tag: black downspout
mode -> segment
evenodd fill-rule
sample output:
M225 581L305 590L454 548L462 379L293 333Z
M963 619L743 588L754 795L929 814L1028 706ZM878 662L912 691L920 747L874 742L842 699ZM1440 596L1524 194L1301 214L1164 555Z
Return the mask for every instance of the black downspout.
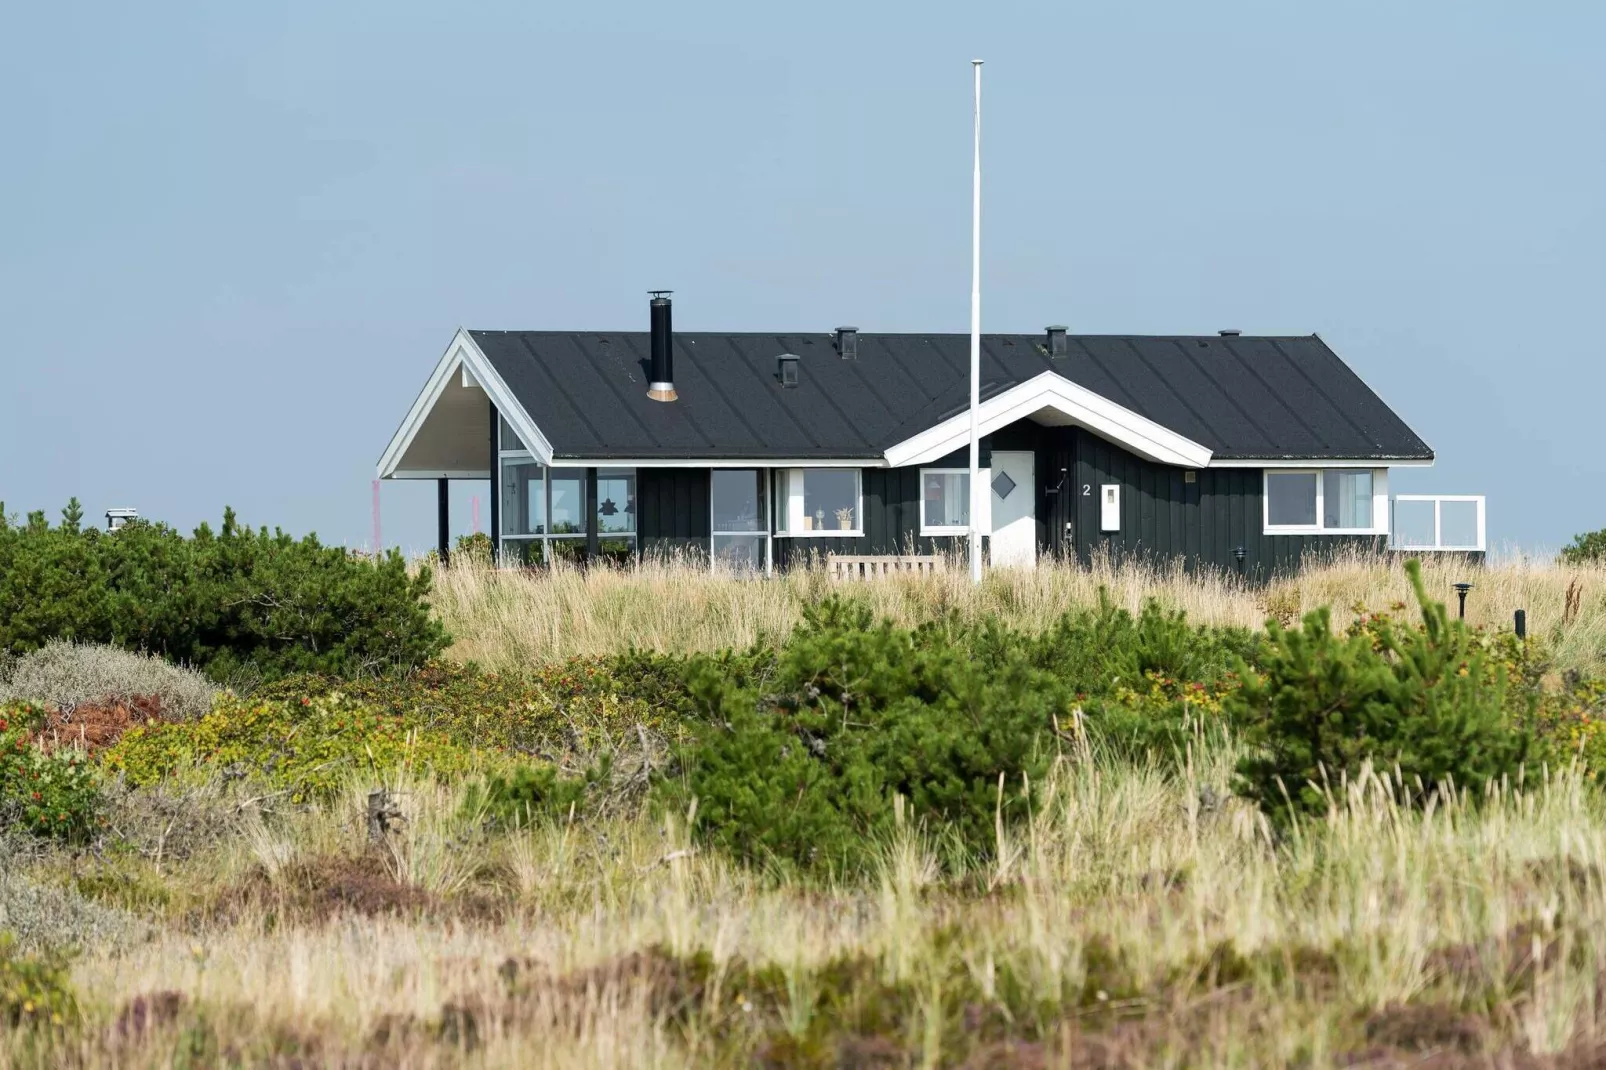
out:
M585 470L584 493L586 516L585 530L586 534L586 562L595 561L599 554L598 487L597 468L588 466Z
M446 567L449 562L449 539L450 529L449 506L449 479L440 477L437 481L438 537L439 556L442 567Z
M493 564L500 563L501 526L500 521L500 499L501 479L499 433L499 414L494 401L488 401L490 418L490 500L489 504L490 532Z

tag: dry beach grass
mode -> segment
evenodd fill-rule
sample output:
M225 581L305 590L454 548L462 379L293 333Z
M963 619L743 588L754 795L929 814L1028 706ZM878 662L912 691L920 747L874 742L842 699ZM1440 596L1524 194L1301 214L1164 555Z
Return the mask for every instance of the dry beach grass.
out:
M692 564L650 560L629 569L558 567L550 571L501 571L469 564L437 573L434 605L456 640L450 655L498 669L540 664L579 654L608 653L629 645L664 651L709 651L778 641L788 634L806 606L835 588L823 568L800 570L769 580L712 577ZM1095 604L1101 587L1133 611L1148 597L1185 611L1193 622L1258 627L1270 616L1290 622L1317 606L1331 605L1336 624L1345 624L1358 605L1377 610L1412 598L1401 557L1348 554L1262 586L1220 574L1192 575L1174 567L1096 562L1092 568L1050 563L1031 571L995 570L973 588L962 566L934 575L892 577L856 585L847 592L867 600L879 615L910 626L954 610L969 617L992 614L1020 628L1040 630L1069 608ZM1488 565L1473 565L1457 555L1424 558L1427 591L1454 606L1453 582L1474 582L1466 613L1472 624L1510 628L1516 608L1527 610L1530 634L1546 637L1560 667L1606 667L1606 565L1568 565L1516 556Z

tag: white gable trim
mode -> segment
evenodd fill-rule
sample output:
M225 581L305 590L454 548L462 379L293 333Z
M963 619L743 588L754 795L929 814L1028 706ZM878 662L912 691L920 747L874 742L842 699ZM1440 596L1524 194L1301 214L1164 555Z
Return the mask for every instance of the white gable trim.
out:
M1048 370L983 402L977 411L980 435L988 435L1048 407L1136 454L1156 462L1188 468L1205 468L1210 462L1211 450ZM965 411L886 450L887 464L896 467L930 463L969 444L969 410Z
M461 373L463 386L468 386L470 381L484 389L490 400L542 464L551 464L552 447L521 406L467 331L460 328L378 462L377 475L380 479L407 478L399 473L398 466L429 413L455 374ZM491 439L486 440L487 457L491 449Z

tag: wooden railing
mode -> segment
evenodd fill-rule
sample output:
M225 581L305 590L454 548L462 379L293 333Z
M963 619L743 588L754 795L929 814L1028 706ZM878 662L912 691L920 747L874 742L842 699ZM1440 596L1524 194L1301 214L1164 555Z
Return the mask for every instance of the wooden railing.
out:
M873 579L902 574L930 574L943 571L945 567L945 558L938 556L833 556L827 559L831 578L836 581Z

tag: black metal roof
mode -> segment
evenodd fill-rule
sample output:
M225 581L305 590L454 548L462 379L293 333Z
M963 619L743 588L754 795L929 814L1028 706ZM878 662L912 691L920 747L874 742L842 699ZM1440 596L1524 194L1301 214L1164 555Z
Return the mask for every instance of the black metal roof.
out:
M472 337L560 457L594 459L879 459L887 448L966 410L969 390L969 335L858 333L858 359L842 359L832 334L675 333L673 376L680 400L667 404L647 398L649 335L645 332L473 331ZM1317 336L1070 336L1067 356L1050 359L1042 334L982 336L982 399L1049 370L1210 449L1217 459L1428 460L1433 451ZM799 355L799 385L783 389L777 365L781 354Z

